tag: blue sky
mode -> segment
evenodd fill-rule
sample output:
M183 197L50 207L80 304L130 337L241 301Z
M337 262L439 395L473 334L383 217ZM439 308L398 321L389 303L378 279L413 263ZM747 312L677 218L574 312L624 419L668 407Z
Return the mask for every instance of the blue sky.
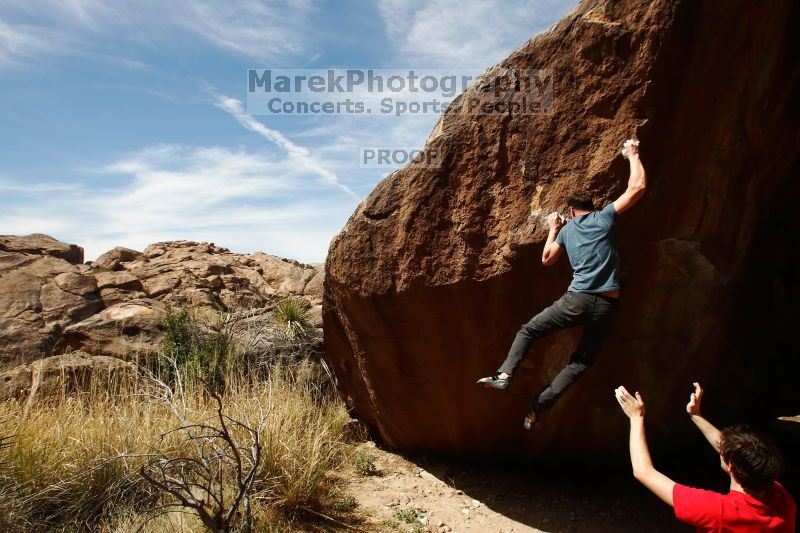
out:
M438 116L431 114L396 117L249 115L246 108L246 75L249 68L323 69L332 68L474 69L480 73L559 19L574 5L574 0L379 0L375 1L253 0L0 0L0 234L46 233L84 247L88 260L117 245L140 249L152 242L179 239L208 241L242 252L260 251L311 262L323 260L330 240L342 227L357 205L391 169L361 167L358 149L367 146L422 147Z

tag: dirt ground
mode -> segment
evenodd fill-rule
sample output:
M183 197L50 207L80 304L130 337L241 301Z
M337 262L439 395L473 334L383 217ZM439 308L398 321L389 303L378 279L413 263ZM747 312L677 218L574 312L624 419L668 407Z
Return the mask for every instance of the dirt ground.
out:
M502 472L484 465L477 466L436 459L418 459L410 460L378 448L371 441L360 445L361 454L374 458L375 475L354 475L347 491L355 497L361 510L370 516L370 521L361 527L368 531L519 533L526 532L590 532L595 533L624 531L647 532L687 532L693 529L676 522L670 509L641 487L625 472L613 476L571 472L556 476L554 472L523 470L507 465L509 472Z

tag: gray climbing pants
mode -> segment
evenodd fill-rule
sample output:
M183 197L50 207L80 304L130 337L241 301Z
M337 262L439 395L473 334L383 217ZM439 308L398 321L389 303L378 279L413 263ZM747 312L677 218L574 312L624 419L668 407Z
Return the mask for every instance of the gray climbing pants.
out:
M573 292L566 292L562 297L522 326L514 339L508 355L498 371L513 375L516 368L536 340L544 337L555 331L583 325L583 335L576 351L572 354L570 361L548 385L534 396L531 403L531 408L536 410L549 408L580 376L587 368L593 364L604 340L612 330L618 313L618 298L596 294Z

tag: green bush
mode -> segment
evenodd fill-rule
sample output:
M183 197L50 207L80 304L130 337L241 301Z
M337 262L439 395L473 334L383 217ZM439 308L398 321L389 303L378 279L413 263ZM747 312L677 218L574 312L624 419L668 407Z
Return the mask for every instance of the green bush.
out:
M156 372L170 383L175 383L179 377L185 386L191 387L201 382L216 391L222 391L226 383L232 379L236 373L246 372L250 367L242 361L236 348L236 321L230 313L204 309L176 308L170 307L162 324L165 332L165 336L160 351L160 366Z
M378 472L375 462L376 456L362 449L357 449L353 455L352 462L353 466L357 473L363 476L369 476L376 475Z
M396 509L393 514L393 516L396 520L410 524L414 524L421 518L425 515L419 508L408 507L404 509Z
M351 495L345 495L337 498L336 499L333 506L336 511L343 512L350 512L358 508L358 501Z

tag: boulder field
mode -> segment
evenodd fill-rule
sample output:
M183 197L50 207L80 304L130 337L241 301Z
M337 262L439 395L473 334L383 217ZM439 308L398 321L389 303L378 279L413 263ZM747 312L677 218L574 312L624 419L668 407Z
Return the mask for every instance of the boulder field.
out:
M651 440L668 445L692 430L683 409L693 380L700 380L707 389L706 411L719 422L766 419L798 411L798 305L798 224L800 124L800 4L781 0L765 5L751 1L634 0L619 3L588 0L489 70L446 110L428 139L424 150L437 153L438 166L419 160L385 178L360 205L332 244L327 257L323 311L326 348L346 402L392 446L403 450L511 457L598 455L606 457L626 453L626 422L614 400L613 388L619 384L641 391L647 402ZM597 363L570 389L534 435L523 432L522 422L531 393L543 386L567 361L578 340L579 331L560 332L536 344L505 394L477 390L474 380L496 372L521 324L556 299L567 287L571 273L566 260L549 269L539 261L547 230L540 217L551 211L564 211L567 195L578 190L591 192L600 207L616 198L626 188L627 164L618 151L629 137L638 137L650 184L645 198L618 221L622 290L620 318ZM538 112L479 113L477 105L518 99L522 80L529 69L544 69L552 84L552 99Z
M324 272L321 264L307 264L262 253L238 254L208 243L175 241L152 244L141 251L118 247L84 264L83 249L73 244L66 244L46 235L36 234L27 236L0 236L0 372L18 364L30 374L32 361L73 351L135 361L156 350L163 335L162 322L169 304L225 310L254 308L270 309L276 300L289 296L302 297L311 305L312 323L319 327Z

